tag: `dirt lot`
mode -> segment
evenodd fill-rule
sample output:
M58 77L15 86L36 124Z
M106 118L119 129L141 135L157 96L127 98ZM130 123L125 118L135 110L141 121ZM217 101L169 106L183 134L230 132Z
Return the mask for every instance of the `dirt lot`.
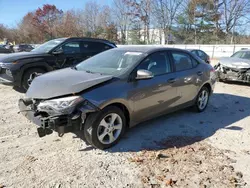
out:
M43 138L38 138L35 126L18 113L17 101L22 95L10 87L0 85L0 187L53 187L57 188L72 187L137 187L211 187L250 187L250 98L250 85L217 83L215 93L211 99L210 104L205 112L198 114L189 109L153 120L142 124L130 130L117 146L107 151L96 150L87 145L73 134L68 134L61 138L57 137L56 133Z

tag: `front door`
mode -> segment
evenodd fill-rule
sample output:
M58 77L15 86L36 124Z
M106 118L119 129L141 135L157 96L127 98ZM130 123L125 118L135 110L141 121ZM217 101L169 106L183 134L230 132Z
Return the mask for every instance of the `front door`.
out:
M56 56L56 61L58 68L63 68L70 67L74 66L79 63L83 60L84 60L84 55L82 51L82 45L83 45L81 41L73 41L64 44L56 50L60 50L63 52L57 55Z
M134 115L133 119L137 122L152 118L153 117L159 115L168 109L173 108L176 104L176 99L177 101L176 94L177 90L175 86L175 74L173 71L167 52L161 51L163 52L157 52L150 55L142 61L138 67L133 71L136 72L141 69L147 70L152 72L154 76L153 78L145 80L134 80L131 84L132 89L129 95L130 99L133 101L134 111Z

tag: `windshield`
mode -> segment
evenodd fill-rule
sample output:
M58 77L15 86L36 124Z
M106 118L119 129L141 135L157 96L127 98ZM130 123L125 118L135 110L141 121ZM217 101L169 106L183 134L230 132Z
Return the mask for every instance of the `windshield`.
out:
M243 58L241 59L246 59L250 60L250 51L240 51L235 53L230 57Z
M65 38L61 38L63 39L57 39L51 40L43 44L32 50L32 51L37 52L47 53L52 49L58 45L65 41Z
M120 75L124 73L130 68L142 57L143 53L139 52L131 52L120 50L114 49L116 50L109 50L92 57L82 62L75 67L76 69L77 70L96 73L106 74L116 76Z

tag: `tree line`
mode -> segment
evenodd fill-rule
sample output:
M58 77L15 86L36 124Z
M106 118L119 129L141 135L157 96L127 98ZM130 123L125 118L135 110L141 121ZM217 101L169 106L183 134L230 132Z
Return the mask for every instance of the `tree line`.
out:
M189 44L222 44L245 43L250 43L250 30L248 29L250 25L250 0L114 0L110 6L106 5L101 5L94 1L88 1L82 9L63 11L59 9L54 5L46 4L36 10L27 13L17 25L15 28L9 28L0 24L0 39L6 38L17 43L41 43L51 39L62 37L92 37L108 39L119 44L152 44L157 43L152 36L153 30L157 31L158 38L166 44L174 43Z

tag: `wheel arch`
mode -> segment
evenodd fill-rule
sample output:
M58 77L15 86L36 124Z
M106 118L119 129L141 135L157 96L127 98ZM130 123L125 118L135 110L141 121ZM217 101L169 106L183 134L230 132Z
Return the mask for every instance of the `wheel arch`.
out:
M19 78L19 85L21 85L23 78L24 74L31 69L33 69L37 68L42 69L46 72L52 71L53 70L52 67L51 67L45 62L40 62L38 63L32 63L23 65L20 69Z
M208 82L204 84L203 84L201 88L200 87L199 91L204 87L205 87L209 90L209 94L213 93L212 92L212 87L210 83Z
M116 101L112 101L114 102L111 102L102 107L101 109L103 109L110 106L115 106L122 110L123 111L127 122L126 126L128 127L130 126L131 114L130 110L129 109L123 102L119 101L120 102Z

